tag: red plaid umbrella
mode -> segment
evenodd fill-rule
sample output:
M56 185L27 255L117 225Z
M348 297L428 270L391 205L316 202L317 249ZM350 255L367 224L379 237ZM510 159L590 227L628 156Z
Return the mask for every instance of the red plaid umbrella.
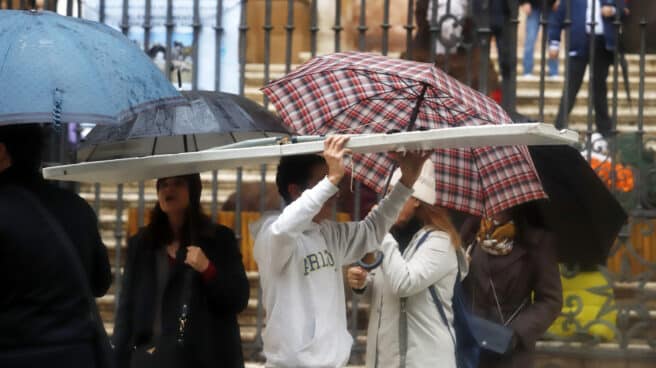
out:
M331 133L377 133L402 130L445 128L459 126L513 123L505 111L492 100L452 78L431 64L394 59L370 53L344 52L314 58L284 77L265 86L263 91L274 105L287 126L299 134L316 135ZM546 198L526 146L504 146L455 149L436 149L431 159L435 163L436 177L437 205L477 215L488 215L528 201ZM393 163L385 154L354 155L354 178L379 192L383 191Z

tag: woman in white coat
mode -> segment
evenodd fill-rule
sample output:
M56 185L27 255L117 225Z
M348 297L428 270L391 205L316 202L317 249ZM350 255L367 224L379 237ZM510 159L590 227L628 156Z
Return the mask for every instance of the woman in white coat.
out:
M369 273L356 265L348 269L347 278L350 286L357 292L364 293L371 298L367 341L366 364L367 368L380 367L420 368L431 367L456 368L454 342L453 317L451 301L458 268L458 253L461 253L459 237L444 208L433 206L436 200L434 168L431 162L427 161L419 178L414 185L412 197L407 201L396 222L394 236L388 233L381 246L384 256L381 267ZM445 312L449 327L445 325L429 291L429 286L434 286Z

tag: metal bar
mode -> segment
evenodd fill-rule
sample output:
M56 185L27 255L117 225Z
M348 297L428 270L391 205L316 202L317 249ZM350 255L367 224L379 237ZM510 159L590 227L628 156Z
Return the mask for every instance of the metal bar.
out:
M199 47L199 38L202 26L200 18L199 0L194 0L193 5L193 18L192 27L193 31L192 50L192 90L198 90L198 81Z
M390 0L384 0L383 9L383 21L381 25L382 31L382 36L381 43L382 41L381 50L382 55L387 55L389 47L389 30L391 26L389 18L390 18Z
M488 70L490 59L489 55L490 49L490 40L491 30L490 26L489 3L490 0L481 0L481 10L479 15L480 23L477 32L479 36L480 50L479 84L478 88L481 93L487 95L489 87L487 81Z
M114 295L115 295L115 311L118 307L122 276L121 273L121 249L123 233L122 215L123 213L123 184L117 184L117 194L116 217L114 236L115 238L115 273L114 277L115 289ZM113 317L116 318L116 313Z
M647 22L643 13L640 23L640 48L639 71L638 111L637 132L636 141L637 139L638 148L638 162L643 163L643 152L642 148L644 136L644 103L645 81L645 65L646 43L646 30ZM637 204L638 210L642 209L642 170L637 170L637 180L635 180L635 190L639 197Z
M166 31L166 39L165 70L164 72L167 77L167 79L172 80L172 56L173 32L175 25L173 18L173 0L167 0L166 11L166 19L165 23Z
M473 56L473 44L474 36L475 32L473 28L469 30L469 34L466 34L463 28L463 42L461 43L467 54L466 59L467 64L466 69L466 84L471 87L472 86L473 66L472 60ZM473 1L469 1L466 7L465 12L464 19L468 19L472 17L473 11ZM484 78L487 79L487 71L484 75L480 75L480 78Z
M267 84L270 79L271 36L271 32L273 28L272 23L272 0L265 0L265 20L263 28L264 32L264 77L263 84ZM265 108L268 108L269 101L265 94L263 94L263 104Z
M143 48L146 53L150 48L150 44L152 24L152 0L145 0L144 19L142 27L144 31Z
M569 89L566 85L570 79L570 57L569 50L571 42L571 26L572 22L571 17L571 0L565 0L566 14L563 22L563 26L565 30L565 44L564 48L565 58L565 65L564 76L565 86L563 90L563 102L561 107L562 111L562 128L568 128L569 106L568 107Z
M343 29L341 25L341 10L342 0L335 0L335 22L332 28L335 32L334 39L334 51L337 52L341 51L341 34L340 34Z
M241 196L242 188L243 168L239 167L236 171L236 189L235 196L236 194L235 209L235 233L238 245L241 249L241 239L242 241L241 233L241 229L242 223L241 219L242 209Z
M99 3L99 22L101 23L105 23L106 11L106 0L100 0Z
M516 73L517 55L517 30L519 22L518 15L518 0L508 0L510 12L511 12L508 26L510 30L508 44L509 42L510 62L510 75L508 76L509 80L504 82L508 88L503 91L503 104L507 111L512 112L516 111L516 85L517 77Z
M616 153L617 149L617 131L618 109L619 70L620 44L619 45L622 12L620 11L619 0L615 0L615 8L616 10L613 23L615 36L617 43L613 52L613 85L612 96L613 100L612 107L611 130L610 131L611 137L608 143L609 145L609 152L611 153L611 157L617 157ZM616 170L617 160L611 160L611 170L610 174L611 184L611 188L616 188L616 181L617 179Z
M127 35L129 31L129 16L128 12L129 4L129 0L123 0L122 5L122 17L120 26L121 30L124 35Z
M315 58L317 51L317 34L319 30L318 26L317 3L318 0L311 0L310 29L311 36L310 37L310 46L311 56Z
M94 202L93 206L94 210L98 216L99 217L101 206L101 184L99 183L94 183Z
M215 223L218 221L218 170L213 170L212 173L212 182L211 187L212 191L211 214L212 221Z
M414 0L408 0L407 15L407 24L403 26L406 31L406 59L411 60L413 59L413 46L412 33L415 28L414 23Z
M363 52L366 48L366 33L368 29L366 25L366 0L361 0L360 3L359 25L358 28L358 50Z
M294 0L288 0L288 7L287 24L285 25L286 35L285 65L285 72L286 74L291 71L292 55L293 37L293 33L295 29L294 20Z
M145 222L145 182L141 180L138 184L138 194L137 223L139 228L143 227Z
M26 9L27 3L26 5L26 0L20 0L19 5L20 9Z
M73 14L73 1L71 0L67 0L66 15L68 16L72 16Z
M77 0L77 17L80 18L82 17L82 0Z
M430 34L429 57L430 62L434 63L436 59L436 42L438 38L440 31L440 27L438 21L438 0L430 0L432 5L430 19L430 28L429 26Z
M239 31L240 31L239 44L239 54L240 74L239 93L242 97L244 95L245 85L245 72L246 58L247 36L247 32L249 28L247 22L247 16L248 0L242 0L241 4L241 13Z
M216 17L214 29L215 33L215 80L214 87L216 91L220 91L221 84L220 80L221 76L221 68L222 42L224 31L222 20L223 12L223 0L217 0L216 13ZM213 180L216 176L216 170L213 173Z
M594 73L596 65L595 60L596 51L595 48L595 31L597 24L595 16L591 16L591 21L587 24L590 28L589 40L588 75L588 90L587 113L586 149L588 157L588 161L590 160L592 147L591 137L594 131L593 126L594 119L593 112L595 90L594 85ZM596 14L595 12L599 10L596 6L598 1L591 1L591 14ZM569 114L567 109L564 113Z
M548 7L547 0L542 0L542 8L540 18L540 24L542 32L541 41L541 47L540 70L539 93L539 97L538 106L539 110L538 117L539 121L544 122L545 89L545 77L546 59L547 39L548 25L547 12L549 11Z

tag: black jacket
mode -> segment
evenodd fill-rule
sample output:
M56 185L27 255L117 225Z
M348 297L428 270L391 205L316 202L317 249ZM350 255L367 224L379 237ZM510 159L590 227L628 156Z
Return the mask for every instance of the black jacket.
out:
M54 229L54 219L49 221L38 212L45 213L45 209L37 207L38 199L23 188L3 182L0 190L0 367L18 367L45 366L44 361L50 367L94 367L93 344L95 329L90 313L84 274L69 241L61 236L62 232ZM26 195L32 195L33 201L26 201Z
M86 201L76 194L58 187L54 184L43 180L38 173L31 175L20 175L10 168L0 173L0 186L7 184L14 184L31 191L60 224L76 248L90 284L91 289L95 297L101 297L106 293L112 283L112 275L107 250L99 234L96 214Z
M202 279L200 274L195 272L192 284L191 301L188 324L185 334L185 350L189 360L188 367L244 367L237 314L246 308L249 296L249 285L234 234L229 228L214 224L214 230L210 236L201 236L197 244L215 266L217 273L213 280L207 282ZM175 331L180 313L181 293L185 265L179 259L171 269L164 293L162 305L156 306L155 299L157 283L156 266L156 252L149 229L145 228L129 240L125 274L122 284L113 339L118 368L129 367L130 353L134 347L150 342L153 334L152 328L155 314L155 308L162 308L162 331Z

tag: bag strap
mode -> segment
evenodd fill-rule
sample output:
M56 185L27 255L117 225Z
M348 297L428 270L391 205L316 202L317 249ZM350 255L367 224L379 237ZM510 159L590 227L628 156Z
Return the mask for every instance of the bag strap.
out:
M399 351L400 361L399 368L405 368L406 364L407 348L407 317L406 306L407 298L403 296L400 300L399 330ZM418 241L415 251L417 251L420 247L425 241L431 232L431 230L427 230Z
M445 311L443 305L435 288L434 285L430 285L428 289L442 321L445 325L450 335L455 347L456 343L456 339L454 334L448 322ZM419 242L416 248L417 250L421 246L428 236L431 231L427 231L422 237ZM458 268L457 273L456 282L460 282L460 265L458 261Z

